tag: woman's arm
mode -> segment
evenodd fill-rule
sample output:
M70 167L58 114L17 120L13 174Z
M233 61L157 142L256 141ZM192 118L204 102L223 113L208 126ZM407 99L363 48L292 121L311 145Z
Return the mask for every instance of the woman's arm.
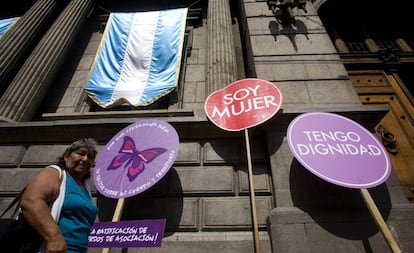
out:
M49 205L56 199L59 194L60 185L59 178L59 172L54 168L50 167L46 167L32 178L28 184L22 196L20 205L25 219L41 236L44 240L46 244L46 252L66 252L66 243L57 224L54 220L50 212Z

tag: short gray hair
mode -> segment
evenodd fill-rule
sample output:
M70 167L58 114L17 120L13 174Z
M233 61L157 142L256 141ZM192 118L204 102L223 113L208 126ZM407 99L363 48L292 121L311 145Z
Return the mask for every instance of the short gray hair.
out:
M63 168L65 168L65 163L64 158L65 156L82 147L87 147L91 156L92 154L95 159L97 152L96 145L97 147L97 142L95 139L91 138L84 138L74 142L69 146L67 148L63 154L58 158L58 165Z

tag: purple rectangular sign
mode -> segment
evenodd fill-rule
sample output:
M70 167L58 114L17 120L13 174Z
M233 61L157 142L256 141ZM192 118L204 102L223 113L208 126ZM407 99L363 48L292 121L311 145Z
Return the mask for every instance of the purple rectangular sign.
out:
M109 222L98 222L93 224L88 240L89 242L88 246L92 248L94 247L103 248L117 248L140 247L160 247L165 229L166 219L161 219L157 220L149 220Z

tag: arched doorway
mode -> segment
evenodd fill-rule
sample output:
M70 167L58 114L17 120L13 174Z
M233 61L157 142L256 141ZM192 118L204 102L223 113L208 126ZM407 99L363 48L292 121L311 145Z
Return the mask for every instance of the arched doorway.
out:
M414 38L410 26L410 16L408 8L404 8L404 2L400 0L394 2L390 5L382 5L373 0L361 1L351 0L353 1L327 1L320 5L318 13L334 44L362 103L367 106L387 106L390 110L376 127L377 134L389 151L393 167L400 181L403 190L410 202L414 202L414 70Z

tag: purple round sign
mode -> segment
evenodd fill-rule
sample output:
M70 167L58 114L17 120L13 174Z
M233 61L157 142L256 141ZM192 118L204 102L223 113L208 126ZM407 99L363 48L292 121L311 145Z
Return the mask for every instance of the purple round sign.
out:
M174 128L166 122L160 120L150 119L137 122L126 127L120 131L109 141L101 152L96 162L94 173L94 182L97 190L105 196L112 198L124 198L136 195L150 188L165 176L173 164L177 156L179 144L179 138Z
M314 174L327 181L338 185L353 188L367 188L374 187L381 184L386 181L390 174L391 170L390 160L386 151L382 145L373 134L363 127L355 122L345 117L333 113L315 112L305 113L297 117L290 123L287 133L287 138L289 146L294 155L302 165Z

